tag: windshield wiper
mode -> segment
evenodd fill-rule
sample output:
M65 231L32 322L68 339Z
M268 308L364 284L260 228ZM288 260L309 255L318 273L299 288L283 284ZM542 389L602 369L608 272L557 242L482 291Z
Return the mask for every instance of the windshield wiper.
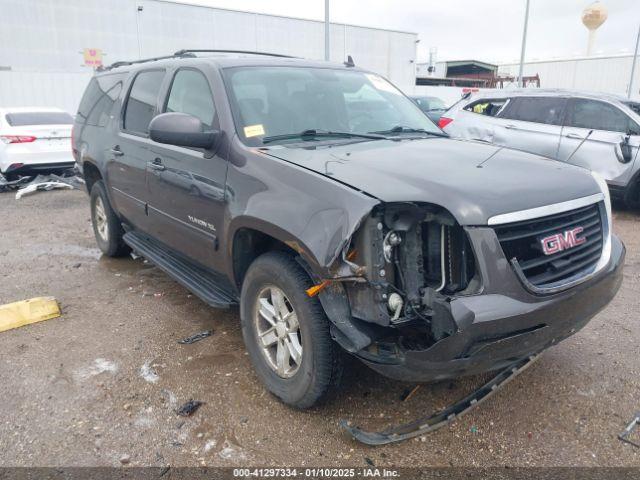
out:
M374 140L383 139L387 138L385 136L372 133L363 134L350 132L332 131L317 129L308 129L298 133L296 133L268 136L262 139L263 144L269 143L275 141L293 139L299 138L304 139L309 139L319 137L332 137L355 138L364 138Z
M402 126L396 126L386 131L382 131L370 132L377 134L390 134L413 133L417 133L443 137L450 137L446 133L440 132L428 131L422 128L414 128Z

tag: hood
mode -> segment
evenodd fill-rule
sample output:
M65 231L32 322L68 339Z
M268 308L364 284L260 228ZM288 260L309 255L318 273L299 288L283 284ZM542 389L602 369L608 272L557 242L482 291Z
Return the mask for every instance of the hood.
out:
M439 205L447 209L461 225L486 225L491 216L548 205L600 193L599 186L587 170L532 154L472 141L463 141L438 137L410 140L379 140L327 146L316 143L309 147L279 145L270 147L264 153L295 164L341 182L386 202L425 202Z

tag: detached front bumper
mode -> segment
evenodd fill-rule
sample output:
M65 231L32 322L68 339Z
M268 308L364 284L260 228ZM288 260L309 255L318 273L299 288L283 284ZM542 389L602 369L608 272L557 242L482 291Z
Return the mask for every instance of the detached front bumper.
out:
M394 351L372 348L359 351L355 354L371 368L386 376L400 380L416 382L428 382L474 374L504 368L513 362L544 350L578 331L613 299L621 284L626 247L613 235L610 261L598 274L573 288L553 295L537 296L525 291L513 273L505 267L501 268L502 286L494 285L485 294L453 298L450 303L451 315L457 327L457 332L441 340L424 350L409 350L399 347Z

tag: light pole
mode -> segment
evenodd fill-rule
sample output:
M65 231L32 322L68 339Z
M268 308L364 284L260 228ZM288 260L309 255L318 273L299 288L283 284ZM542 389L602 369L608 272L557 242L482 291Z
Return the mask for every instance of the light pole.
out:
M325 60L328 61L330 60L330 33L329 10L329 0L325 0L325 56Z
M518 83L519 87L524 87L523 80L523 75L524 61L526 46L527 29L528 25L529 9L529 0L526 0L525 16L522 41L520 62L519 69Z
M633 87L635 72L636 64L638 53L640 42L640 26L638 32L632 64L631 72L631 76L629 81L628 92L628 98L631 98Z

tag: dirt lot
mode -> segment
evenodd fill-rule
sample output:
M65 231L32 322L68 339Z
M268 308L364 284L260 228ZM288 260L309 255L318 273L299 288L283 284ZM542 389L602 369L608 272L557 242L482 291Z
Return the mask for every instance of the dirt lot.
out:
M340 430L338 423L343 417L366 427L379 427L441 408L482 382L480 377L422 387L406 403L399 400L407 385L388 380L355 363L340 397L330 404L305 413L286 408L262 389L251 369L242 343L237 312L211 309L157 269L139 259L107 259L95 248L86 194L79 191L44 192L16 201L11 193L0 194L0 304L42 295L55 295L63 309L62 317L0 334L0 466L108 466L120 464L162 466L235 465L320 466L337 465L365 467L370 461L378 466L486 466L503 465L640 466L640 450L615 438L640 408L640 325L640 215L618 210L613 225L628 247L624 284L615 301L581 332L545 353L537 363L487 403L437 433L401 444L374 448L359 445ZM206 402L191 418L178 417L174 409L191 398ZM213 336L192 345L179 345L176 340L212 328Z

